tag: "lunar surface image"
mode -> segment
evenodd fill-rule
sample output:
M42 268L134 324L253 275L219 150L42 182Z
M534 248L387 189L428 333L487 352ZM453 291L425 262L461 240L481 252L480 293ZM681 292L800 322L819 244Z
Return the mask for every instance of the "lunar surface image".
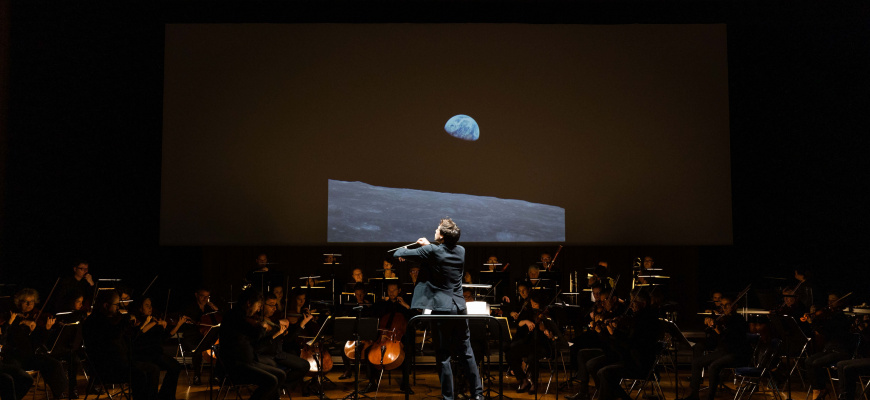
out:
M381 187L359 182L328 180L328 242L412 242L423 236L432 239L434 229L440 218L451 216L461 229L461 242L565 242L565 208L511 199L400 188Z
M452 136L462 140L475 141L479 139L480 133L479 127L476 121L467 115L459 114L450 118L445 125L445 131Z

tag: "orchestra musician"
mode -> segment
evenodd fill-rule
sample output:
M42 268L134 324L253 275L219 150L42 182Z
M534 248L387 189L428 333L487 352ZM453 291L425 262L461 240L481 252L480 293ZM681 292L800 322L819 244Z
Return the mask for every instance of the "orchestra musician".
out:
M517 380L517 393L529 392L531 394L535 394L538 371L538 364L537 359L550 353L549 341L546 335L537 333L537 316L542 312L540 299L534 295L529 298L529 306L519 315L517 333L511 343L506 356L508 364ZM529 368L528 374L523 370L522 362L526 357Z
M82 260L75 262L73 269L73 274L62 279L58 284L56 296L57 301L54 306L53 311L67 311L63 309L65 307L64 300L69 298L72 293L78 293L82 295L87 303L84 307L88 308L94 295L95 285L94 279L89 272L89 262Z
M50 388L55 398L61 398L68 387L67 375L61 362L45 354L45 348L49 332L57 321L54 316L47 314L40 314L35 307L39 300L39 294L35 289L25 288L15 294L13 309L9 311L8 321L3 328L6 333L6 344L3 348L3 352L8 362L16 364L26 370L38 370Z
M75 290L66 294L57 313L57 322L48 339L48 343L54 343L53 348L49 348L49 354L54 358L60 361L67 361L67 378L69 386L67 396L74 399L78 397L76 386L78 373L82 365L81 361L83 354L82 344L81 323L89 316L84 308L84 296Z
M249 288L240 295L238 301L241 306L234 308L224 315L220 332L220 349L219 356L226 368L228 373L242 382L250 382L256 385L257 389L250 395L250 400L270 399L277 399L279 395L278 389L283 385L287 375L279 368L260 362L253 346L272 329L258 314L263 304L263 295L258 291Z
M186 351L194 351L191 356L194 375L192 385L201 385L202 360L203 352L214 344L218 337L217 328L209 329L207 327L190 324L186 324L181 328L182 336L181 342L182 348ZM204 316L216 315L219 311L217 306L210 301L210 291L204 287L200 287L194 293L194 299L182 308L181 314L194 322L203 322L215 325L210 323L215 321L204 321Z
M467 311L462 294L461 281L464 269L465 249L457 244L460 237L460 228L449 218L441 220L435 232L435 244L431 244L426 238L419 238L416 243L422 247L414 249L400 248L392 255L402 260L407 258L420 261L429 271L430 281L417 286L411 306L416 309L431 309L434 315L466 315ZM467 321L438 321L434 323L434 333L439 344L436 350L436 361L439 366L439 377L441 384L441 395L446 400L453 400L455 395L453 391L453 376L450 363L451 358L455 357L460 368L466 368L472 400L482 399L483 391L478 369L470 346L468 322Z
M600 387L598 371L610 362L618 359L609 344L607 322L625 314L624 304L617 296L613 295L612 289L606 289L599 283L592 287L593 297L597 300L582 320L588 323L586 330L579 330L580 334L574 339L570 349L571 361L576 370L574 376L579 382L579 391L571 396L566 396L569 400L589 398L588 387L590 378L596 382L596 387Z
M284 300L285 290L282 285L275 285L272 289L271 293L275 296L276 300L277 300L275 312L281 314L284 310Z
M91 364L104 383L121 382L131 382L133 397L137 399L152 400L157 398L160 373L160 368L152 363L130 359L130 345L138 330L132 327L138 322L132 313L121 314L120 309L120 297L116 290L107 290L100 292L94 305L94 310L83 323L82 332L86 353Z
M544 288L543 281L540 277L540 273L541 269L538 265L533 264L528 267L527 272L526 281L532 289L540 289Z
M794 267L794 277L797 281L796 288L794 291L800 302L808 307L815 306L822 308L826 306L821 295L815 293L818 289L811 270L808 268L801 266Z
M288 321L292 326L287 328L293 331L298 332L297 335L308 336L314 336L316 333L316 325L317 319L312 315L310 310L307 306L307 297L304 290L298 288L290 295L287 313L294 315L288 317ZM283 340L283 347L284 351L297 356L301 354L302 347L299 340Z
M390 327L395 325L390 322L396 320L395 314L400 314L402 318L399 323L405 324L415 314L410 310L411 306L406 302L402 296L398 283L390 281L387 285L387 297L381 301L375 302L369 315L381 319L388 318L385 326ZM406 356L401 366L402 372L402 378L400 386L400 390L405 393L414 394L409 384L410 366L411 356ZM377 371L374 365L370 363L368 375L369 379L369 383L365 389L364 393L372 392L377 390L377 379L380 375ZM409 350L413 349L413 343L415 332L403 328L405 334L400 338L404 348ZM369 352L381 350L376 346L370 346L364 357L368 360Z
M32 377L21 366L16 363L0 358L0 399L5 400L22 400L33 385L34 381ZM14 324L17 318L17 314L12 313L3 323L0 323L0 346L5 346L8 329L8 326Z
M550 272L555 270L552 259L551 255L548 253L542 253L540 256L540 260L538 264L540 270L542 270Z
M722 296L719 302L724 314L714 319L710 319L705 323L711 327L717 338L717 348L705 355L701 346L695 346L695 353L693 357L690 385L690 393L685 399L698 400L703 376L707 375L709 379L709 388L707 392L707 400L714 400L720 381L721 369L741 366L749 364L752 352L750 344L747 337L748 325L745 319L736 312L737 307L733 302L733 298L726 296Z
M163 350L163 344L167 339L176 334L179 330L190 319L184 316L180 317L176 323L171 325L164 319L157 318L153 314L152 299L145 297L135 311L136 319L139 323L138 328L140 332L133 342L133 360L155 365L161 370L166 372L157 394L158 400L175 400L179 376L183 367L176 359L165 354Z
M246 282L258 288L261 292L266 290L271 284L273 275L271 275L269 266L271 265L266 254L260 253L255 260L255 266L249 269L246 274Z
M357 316L357 313L353 309L354 306L369 304L370 306L371 302L366 297L365 284L359 283L354 286L354 296L356 302L349 305L344 311L344 316ZM353 373L356 369L355 361L342 352L341 355L343 363L346 367L345 372L337 378L340 380L348 379L353 377ZM371 317L371 308L365 306L360 315L362 317ZM367 358L363 357L361 358L364 360Z
M605 400L617 399L629 400L633 397L628 395L620 384L623 378L645 378L654 364L659 353L660 347L657 343L663 333L656 311L650 307L650 295L645 291L637 290L629 304L632 315L613 318L606 322L607 337L611 348L616 357L612 362L596 371L599 383L600 399Z
M705 312L710 313L710 316L705 316L704 327L705 325L705 339L703 345L703 349L707 351L714 351L718 346L718 340L720 336L714 329L714 320L723 314L723 310L721 304L721 299L724 294L720 291L715 291L711 293L710 307L705 310Z
M803 361L812 390L810 399L812 400L824 398L827 394L826 375L825 371L826 367L841 361L850 359L853 349L850 331L851 323L843 312L844 305L837 293L829 293L828 298L828 307L818 310L813 309L806 317L816 338L821 340L824 344L821 350L809 356Z
M351 283L356 284L365 283L363 271L359 268L355 268L352 272L352 279Z
M488 271L496 271L499 269L499 265L495 265L499 263L499 262L498 258L494 255L490 255L485 263Z
M518 283L517 290L518 295L516 299L512 301L509 296L505 296L501 299L505 304L504 308L510 311L509 315L512 319L512 323L519 321L519 314L528 307L528 303L531 293L531 285L527 282L523 281Z
M299 333L299 325L291 325L289 320L280 317L277 311L279 300L273 293L268 293L265 297L263 316L271 328L256 345L257 358L260 363L284 369L286 373L285 385L292 389L302 382L309 370L310 364L305 360L296 355L283 351L283 344L285 340L296 341ZM313 315L309 314L302 318L305 323L312 319Z
M393 267L393 265L390 261L386 260L384 260L382 264L382 268L384 273L384 278L396 278L397 276Z

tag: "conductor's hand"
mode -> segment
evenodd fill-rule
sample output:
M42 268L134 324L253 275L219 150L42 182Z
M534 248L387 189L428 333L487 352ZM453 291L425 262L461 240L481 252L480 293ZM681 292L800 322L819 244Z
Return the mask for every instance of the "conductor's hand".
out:
M417 240L416 243L417 244L421 246L426 246L430 244L430 243L427 238L421 238Z

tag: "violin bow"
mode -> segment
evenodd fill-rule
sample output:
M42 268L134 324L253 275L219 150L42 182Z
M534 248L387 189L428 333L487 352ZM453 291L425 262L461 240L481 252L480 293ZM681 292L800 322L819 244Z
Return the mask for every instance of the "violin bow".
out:
M52 296L59 282L60 278L61 277L58 277L53 287L45 301L34 319L34 320L38 320L39 317L44 310Z
M156 281L159 276L160 275L155 275L155 276L146 288L142 293L142 297L144 300L145 295Z
M747 287L738 294L732 304L737 304L748 292L751 286L751 284L750 283ZM715 320L718 321L728 314L722 314Z
M61 277L58 277L53 287L36 316L33 321L37 321L47 305L53 294L59 282L60 278ZM34 330L31 330L28 336L32 334Z
M546 271L550 271L553 267L555 264L555 262L563 247L563 245L559 245L558 249L553 258L550 262L549 266Z
M171 288L169 288L167 294L167 299L165 304L164 319L167 319L168 317L168 311L170 299L171 292Z

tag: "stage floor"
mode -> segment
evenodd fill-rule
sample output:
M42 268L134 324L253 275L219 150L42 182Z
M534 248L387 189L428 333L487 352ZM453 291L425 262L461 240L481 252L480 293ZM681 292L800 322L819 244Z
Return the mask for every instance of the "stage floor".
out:
M409 398L423 400L429 399L434 400L440 399L440 384L434 366L417 366L416 383L411 379L414 392ZM181 375L177 393L177 400L202 400L217 399L218 388L214 387L210 395L208 383L197 386L188 386L184 370ZM338 380L344 367L337 367L326 375L333 383L326 382L325 398L333 400L342 399L353 391L354 384L353 380ZM395 400L405 399L404 394L398 390L401 376L400 371L393 371L391 377L385 374L379 391L366 394L372 399ZM504 383L506 397L513 399L535 399L535 396L527 393L515 393L516 381L513 377L505 376ZM664 373L662 377L661 386L664 392L665 400L672 400L676 398L673 373ZM540 388L536 398L547 400L555 400L555 386L551 385L548 394L544 394L547 382L550 377L548 372L542 370L540 380ZM734 387L733 379L726 377L722 380L727 387L716 395L718 399L732 399L735 393L729 389ZM688 389L688 370L678 371L680 387L679 397L684 397ZM33 388L28 395L30 399L45 399L44 385L41 381L34 397ZM793 397L803 397L805 393L800 381L795 380ZM290 394L294 398L318 399L317 395L302 396L302 389L298 388ZM577 387L560 390L558 398L563 400L565 395L575 393ZM78 382L80 399L84 398L85 379L81 376ZM772 398L772 393L767 391L754 394L754 398ZM252 391L246 388L240 388L240 398L247 399ZM492 390L498 390L498 379L496 375ZM560 370L559 381L564 382L565 378ZM227 398L238 399L234 391ZM361 381L360 386L365 387L366 381ZM591 386L590 394L596 390ZM93 399L96 395L90 395L88 399ZM287 395L282 395L282 399L287 399ZM204 381L208 372L203 375ZM654 393L648 391L649 396Z

